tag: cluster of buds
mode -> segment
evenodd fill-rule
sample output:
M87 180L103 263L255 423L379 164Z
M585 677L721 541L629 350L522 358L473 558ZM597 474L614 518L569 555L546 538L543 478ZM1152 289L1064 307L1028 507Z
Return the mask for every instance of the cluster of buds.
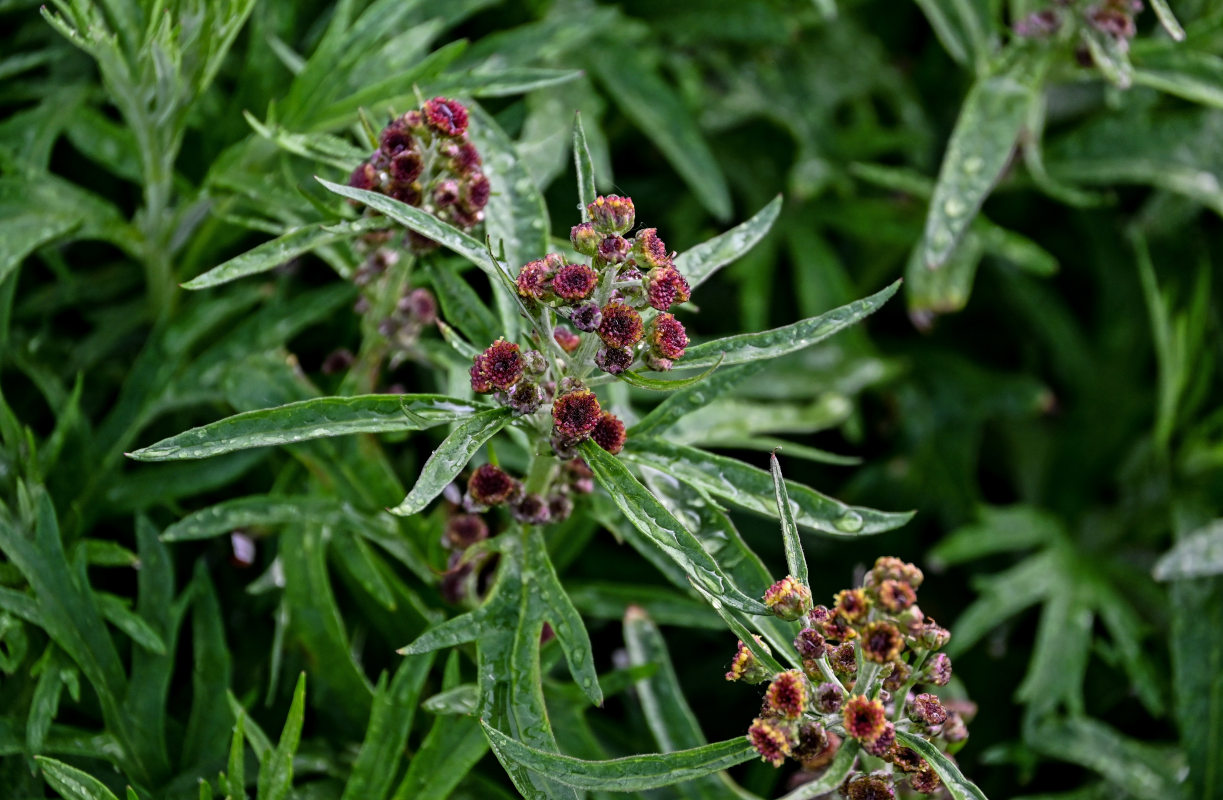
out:
M421 108L412 110L393 120L380 132L378 149L350 175L349 185L361 189L376 191L412 206L418 207L462 230L470 230L480 223L490 195L490 183L481 170L481 156L468 138L468 111L463 105L452 99L436 97L425 102ZM436 243L415 234L409 234L408 244L418 252L436 248Z
M1032 39L1047 39L1056 35L1067 25L1085 25L1113 39L1122 50L1128 49L1128 43L1136 34L1135 15L1143 10L1142 0L1099 0L1094 2L1074 4L1069 0L1053 0L1051 5L1033 12L1014 23L1013 30L1017 36Z
M949 632L924 615L918 606L916 592L924 579L920 568L895 558L881 557L864 578L862 586L837 593L832 606L813 606L808 588L789 575L769 588L763 600L773 613L784 619L806 623L794 640L794 662L802 667L775 673L753 652L771 654L758 638L754 649L740 641L726 680L768 684L761 712L749 728L748 739L765 761L780 767L788 757L800 764L808 775L827 766L847 737L860 743L864 760L840 789L850 798L894 798L898 788L929 795L940 790L940 779L931 766L914 750L897 742L896 730L919 736L950 753L959 748L967 737L966 721L976 709L971 703L944 701L921 687L945 687L951 678L951 660L939 650L949 641ZM867 773L868 765L883 768Z
M600 343L593 362L601 371L619 375L639 361L652 370L669 370L683 356L689 340L682 323L667 311L690 298L690 288L656 230L650 227L627 237L635 222L635 208L631 198L612 195L599 197L586 208L587 220L572 228L570 237L574 250L591 261L571 263L562 255L553 253L522 266L517 279L518 292L524 299L549 306L573 325L555 329L555 340L566 353L573 353L581 347L583 333L596 336Z

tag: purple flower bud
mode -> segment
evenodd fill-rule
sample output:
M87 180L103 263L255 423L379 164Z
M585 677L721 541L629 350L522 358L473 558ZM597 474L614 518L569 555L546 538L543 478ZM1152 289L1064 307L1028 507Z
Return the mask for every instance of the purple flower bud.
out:
M597 262L603 265L613 265L623 263L629 257L630 246L627 240L617 234L609 234L602 239L597 248Z
M525 524L534 525L540 525L547 524L550 520L549 510L547 502L538 494L528 494L512 507L512 515L514 519Z
M419 152L414 149L405 149L394 155L390 163L390 175L395 182L402 184L411 184L417 180L423 169L423 162Z
M910 719L928 726L935 726L943 724L948 719L948 713L937 696L929 693L921 693L912 698L908 705L907 714Z
M570 314L570 320L577 329L584 332L592 332L596 330L602 322L602 313L598 306L591 304L578 307Z
M447 524L445 534L445 541L450 547L458 549L465 549L478 542L488 538L489 532L487 525L479 515L471 514L460 514L450 518Z
M377 170L370 163L366 162L358 166L351 174L348 182L350 187L366 190L373 190L377 188L378 184Z
M952 673L952 666L950 658L945 653L936 653L928 658L922 670L922 681L938 686L944 686L949 683Z
M599 336L607 346L626 348L631 347L641 341L644 333L644 326L640 315L636 311L624 304L611 302L602 308L602 319L597 332Z
M547 369L548 365L547 359L539 350L530 350L524 353L524 365L527 372L537 375L544 373Z
M486 207L491 195L491 185L486 176L481 173L469 177L462 185L460 193L461 204L464 210L473 214L482 210Z
M828 648L822 635L813 628L803 628L794 642L794 646L801 657L805 659L818 659L826 653Z
M844 698L844 693L840 686L831 682L825 682L816 687L814 705L821 713L828 714L836 713L841 708Z
M563 265L552 280L552 290L556 295L564 300L572 302L582 300L590 296L598 283L598 276L594 269L584 263Z
M433 191L433 203L439 208L444 208L455 204L459 198L459 185L457 181L453 179L448 179L438 182Z
M544 400L543 390L535 383L523 380L519 382L510 392L506 405L521 415L530 415L539 409Z
M872 741L864 743L864 750L874 756L886 759L896 744L895 729L893 722L886 722L882 732Z
M623 372L631 366L635 355L628 349L603 346L595 353L595 362L599 369L613 375L617 375Z
M550 517L553 522L562 522L569 518L573 512L574 506L573 501L567 496L562 494L558 494L548 498L548 509Z
M572 353L581 345L581 337L577 334L567 328L563 327L557 327L554 331L553 338L562 349L567 353Z
M477 468L469 478L467 490L469 496L477 503L484 506L495 506L511 500L521 491L518 482L498 467L490 464L484 464Z

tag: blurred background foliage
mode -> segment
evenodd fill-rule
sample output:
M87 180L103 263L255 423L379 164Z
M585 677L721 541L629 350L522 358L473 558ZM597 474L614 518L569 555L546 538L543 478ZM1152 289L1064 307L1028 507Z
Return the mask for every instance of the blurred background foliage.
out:
M917 0L429 1L61 0L40 15L37 2L3 0L0 43L0 494L0 784L9 798L42 797L74 780L71 763L118 792L130 782L142 797L194 797L201 777L223 796L244 781L264 796L333 797L512 796L472 719L452 716L471 664L394 654L447 609L435 585L439 554L396 544L439 526L438 514L386 524L376 512L399 499L435 440L346 439L165 466L126 463L123 452L228 413L308 396L391 386L444 391L464 376L423 339L424 357L342 386L320 367L338 346L358 351L377 335L352 314L354 251L317 233L276 271L192 293L178 285L284 231L333 218L335 205L310 176L339 179L367 154L362 119L375 128L420 92L478 99L507 133L561 236L574 221L570 134L573 111L582 111L600 189L633 196L640 216L681 252L785 194L773 232L696 296L689 329L700 337L761 329L820 313L906 275L904 294L863 326L770 367L672 433L759 462L784 437L787 474L846 501L919 513L904 529L862 540L810 540L813 587L830 595L879 554L897 554L927 569L922 608L953 630L951 649L965 693L981 706L959 763L991 797L1223 797L1223 530L1223 413L1220 409L1219 261L1223 182L1223 4L1185 0L1142 10L1131 45L1070 20L1049 38L1017 38L1010 27L1046 6L1022 0ZM601 668L631 668L619 622L628 601L642 602L665 630L679 683L710 741L741 734L759 699L721 679L734 644L719 622L589 519L578 518L553 540L553 559L590 629ZM578 756L637 752L652 735L633 694L617 694L593 714L559 673L545 686L557 735ZM251 495L303 496L306 503L241 523L258 543L252 563L230 551L232 520L186 515ZM386 725L414 756L383 776L359 742ZM775 571L783 564L773 522L736 516L747 539ZM748 790L774 793L786 776L756 764L735 774ZM417 712L415 699L457 690Z

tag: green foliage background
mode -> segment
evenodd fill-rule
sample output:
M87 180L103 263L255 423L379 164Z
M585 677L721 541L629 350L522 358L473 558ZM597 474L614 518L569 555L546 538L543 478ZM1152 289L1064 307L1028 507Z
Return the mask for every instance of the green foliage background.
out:
M865 325L771 365L725 398L670 428L669 441L716 448L758 465L782 438L787 475L850 503L918 514L906 527L872 537L807 538L813 587L827 599L879 554L901 555L926 569L922 608L950 628L957 675L980 709L959 765L992 797L1223 797L1223 532L1223 414L1220 410L1219 217L1223 207L1223 6L1213 0L1171 2L1187 36L1176 42L1147 9L1129 53L1092 38L1018 42L1006 27L1038 3L934 0L590 2L181 0L38 4L0 1L0 437L0 783L5 797L105 797L134 785L138 797L196 797L202 778L222 797L244 783L260 797L513 797L470 709L474 664L456 652L402 657L394 652L447 615L433 572L438 553L402 545L436 538L437 513L388 523L374 511L397 504L439 438L430 433L332 439L165 465L128 462L123 453L229 414L310 396L374 390L370 376L322 376L319 366L333 348L370 346L376 335L352 313L354 252L317 226L337 205L312 175L339 181L363 156L361 110L375 127L421 92L475 98L508 135L528 180L515 203L542 194L558 234L576 222L570 140L573 111L581 111L600 189L633 196L640 216L681 253L784 195L783 211L765 240L703 287L689 329L701 338L765 329L822 313L906 276L903 292ZM735 639L664 560L647 569L618 513L605 502L548 537L552 564L589 629L607 707L592 710L554 643L543 648L547 711L566 752L593 759L731 738L744 732L760 698L722 679ZM181 284L299 225L304 240L258 262L285 267L191 292ZM774 522L735 512L742 534L776 576L785 564ZM437 374L409 364L392 376L411 391L446 391L463 380L463 365ZM746 790L776 796L785 774L756 763L730 773ZM223 533L238 525L260 535L255 566L234 565ZM737 789L711 777L649 796L722 797ZM512 248L532 234L492 221ZM242 497L283 498L243 517ZM663 629L623 616L632 601Z

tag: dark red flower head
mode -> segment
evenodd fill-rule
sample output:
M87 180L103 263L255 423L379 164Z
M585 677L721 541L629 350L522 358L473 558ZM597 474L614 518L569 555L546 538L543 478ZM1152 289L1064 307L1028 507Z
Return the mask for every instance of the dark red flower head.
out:
M623 348L605 347L600 348L595 355L595 362L599 369L613 375L617 375L623 372L631 366L634 359L633 351Z
M592 303L575 309L570 316L570 320L578 330L585 332L593 332L598 328L602 321L602 313L598 306Z
M883 730L877 738L870 742L864 743L864 750L870 754L879 758L887 759L895 747L896 743L895 727L893 723L889 721L884 724Z
M465 549L482 540L488 538L489 532L487 525L479 515L473 514L460 514L451 518L447 523L445 535L446 542L451 546L457 549Z
M409 120L405 117L400 117L390 122L381 132L379 138L379 144L382 154L389 158L393 157L401 151L415 149L415 142L409 131Z
M463 182L460 195L462 205L465 210L472 213L478 212L485 208L490 198L491 188L488 178L482 174L478 174Z
M631 228L635 219L635 208L631 198L614 195L596 197L595 201L587 205L587 214L590 220L600 232L623 234Z
M686 302L690 299L690 287L687 281L675 267L668 264L650 270L647 277L647 296L649 304L654 308L660 311L666 311L674 304Z
M609 234L602 239L597 248L597 261L603 265L613 265L622 263L629 257L630 247L628 241L618 234Z
M594 269L584 263L563 265L552 280L552 291L559 297L567 301L577 301L586 299L594 290L598 282L598 276Z
M541 496L537 494L528 494L512 507L511 512L515 520L530 525L541 525L546 524L551 520L549 507L547 501Z
M538 300L543 299L550 289L550 281L562 265L560 257L547 256L544 258L531 261L522 267L517 278L517 288L520 295Z
M653 351L661 357L672 360L682 358L689 341L682 323L672 315L667 313L660 313L651 321L649 339Z
M601 420L602 410L595 394L588 390L576 390L560 396L554 402L552 412L554 423L554 432L563 439L573 441L584 439L593 432Z
M351 174L348 183L351 187L364 190L374 190L378 185L378 178L377 171L370 163L366 162L358 166Z
M504 391L508 390L522 378L525 363L518 345L500 339L475 358L471 372L473 392L483 393L496 389Z
M392 179L396 182L402 184L409 184L417 180L423 169L423 161L418 151L414 148L400 151L391 159L389 172Z
M845 796L850 800L895 800L895 791L885 774L860 774L854 777L845 785Z
M471 498L477 503L484 506L494 506L508 501L518 492L519 486L518 482L500 468L490 464L484 464L477 468L469 478L467 490Z
M604 411L600 417L591 435L592 439L603 449L614 455L619 453L622 449L626 440L625 425L619 418L609 412Z
M887 722L884 706L878 699L873 699L860 695L853 695L843 704L842 713L845 730L852 737L866 743L872 742L884 733Z
M656 228L648 228L640 231L635 235L632 251L632 255L636 263L644 269L649 270L657 267L670 266L671 262L665 244L658 235Z
M799 720L806 709L808 698L808 684L802 673L795 669L777 674L766 691L765 704L770 714L776 715L786 719Z
M457 101L441 97L436 97L426 102L422 109L426 120L430 128L439 133L446 136L460 136L466 132L468 124L468 113L464 106Z
M925 794L934 794L938 792L941 787L941 780L930 765L927 763L921 769L910 776L910 787L915 791Z
M449 151L452 171L459 175L464 176L474 171L482 164L482 160L477 149L472 143L466 141L456 144Z
M942 725L948 718L948 713L937 696L930 693L921 693L914 697L907 710L909 718L928 726Z
M641 317L634 309L621 303L612 302L602 307L602 320L597 332L599 336L608 346L626 348L636 345L643 337L644 327Z

